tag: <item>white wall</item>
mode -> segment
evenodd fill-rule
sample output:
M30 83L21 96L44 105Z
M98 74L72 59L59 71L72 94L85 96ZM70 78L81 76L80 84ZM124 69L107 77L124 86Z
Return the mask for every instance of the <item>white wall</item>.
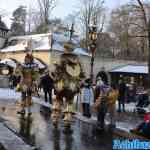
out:
M2 48L4 46L5 40L4 38L0 37L0 48Z

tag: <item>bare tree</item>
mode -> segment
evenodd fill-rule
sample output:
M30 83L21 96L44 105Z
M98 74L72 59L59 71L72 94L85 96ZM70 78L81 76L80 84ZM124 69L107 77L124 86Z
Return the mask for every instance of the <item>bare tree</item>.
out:
M89 25L93 23L94 20L95 22L98 27L98 31L101 32L102 32L104 24L104 19L105 17L103 3L104 5L104 0L80 0L80 19L83 26L84 31L85 35L85 43L86 41L85 45L87 49L88 47L88 37L89 29Z
M46 26L49 22L50 16L52 11L56 6L56 4L57 0L37 0L38 2L38 3L40 10L40 15L42 22L46 24Z
M109 26L109 32L110 30L113 34L114 33L116 40L118 44L117 45L120 50L121 57L122 56L128 56L126 57L131 59L135 58L136 60L138 59L145 59L147 55L147 39L148 35L147 33L146 24L144 20L143 13L141 10L141 7L136 3L132 1L132 3L125 4L118 8L113 10L112 13ZM148 2L146 5L144 2L144 8L148 8ZM147 9L146 13L148 13L148 9ZM136 57L139 56L141 57Z
M145 4L145 7L141 0L137 0L138 3L141 10L141 12L143 16L143 18L145 25L148 38L148 67L149 77L150 75L150 15L149 17L150 13L150 7L147 8Z
M12 16L11 21L12 19L11 29L12 35L16 35L14 36L18 35L22 35L26 34L26 6L19 6L18 8L14 10Z
M8 11L4 10L6 9L1 9L0 7L0 16L3 17L7 16L9 14Z
M109 25L109 29L108 27L109 32L112 32L115 37L115 40L117 44L116 46L118 46L115 48L120 50L120 52L119 53L121 58L131 58L129 59L137 58L136 54L137 56L139 49L136 47L139 47L135 44L138 43L135 41L139 40L138 41L140 40L135 38L131 38L131 34L132 35L136 33L136 35L138 31L139 33L139 28L137 31L137 28L133 23L137 22L135 17L132 13L133 6L132 8L131 5L125 4L118 8L116 8L112 11L110 20Z
M150 76L150 1L139 0L135 0L134 3L131 4L134 6L134 13L136 13L137 14L138 12L137 22L139 20L144 24L135 23L135 25L139 28L141 28L143 32L138 35L135 36L138 37L147 38L148 48L148 71Z
M35 9L30 6L29 7L27 12L26 23L26 30L29 35L31 32L34 32L34 28L35 29L40 25L42 21L41 20L40 13L41 12Z
M31 30L33 22L32 20L33 18L33 14L31 6L29 6L29 8L27 12L26 20L26 24L27 28L26 26L27 30L26 28L28 35L30 33L32 29Z

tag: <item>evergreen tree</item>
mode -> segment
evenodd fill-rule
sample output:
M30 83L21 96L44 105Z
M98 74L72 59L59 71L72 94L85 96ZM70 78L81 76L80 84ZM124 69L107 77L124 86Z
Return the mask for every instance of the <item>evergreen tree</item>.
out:
M14 36L19 35L24 35L25 34L26 22L26 7L24 6L19 6L15 11L14 9L13 16L12 21L13 21L11 25L11 29L12 35L16 35Z

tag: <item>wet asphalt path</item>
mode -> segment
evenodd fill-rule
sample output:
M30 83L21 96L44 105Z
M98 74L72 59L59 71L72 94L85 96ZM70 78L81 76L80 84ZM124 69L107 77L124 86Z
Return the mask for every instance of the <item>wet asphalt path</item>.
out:
M23 116L22 116L16 113L20 108L21 107L13 102L0 100L0 117L8 121L6 123L10 125L16 132L20 137L24 139L24 141L32 146L36 147L39 150L111 150L112 148L112 135L111 133L107 131L100 133L97 132L94 125L91 125L78 120L74 120L74 122L72 126L73 132L72 134L65 134L64 132L64 128L62 120L58 129L54 129L50 118L50 111L49 109L37 104L33 104L32 111L33 113L31 117Z

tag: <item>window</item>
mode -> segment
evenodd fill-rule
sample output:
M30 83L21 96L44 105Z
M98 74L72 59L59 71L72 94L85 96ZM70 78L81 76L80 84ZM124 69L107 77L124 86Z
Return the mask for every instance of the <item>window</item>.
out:
M12 40L11 40L8 45L10 46L14 46L15 45L18 43L18 40L16 39Z

